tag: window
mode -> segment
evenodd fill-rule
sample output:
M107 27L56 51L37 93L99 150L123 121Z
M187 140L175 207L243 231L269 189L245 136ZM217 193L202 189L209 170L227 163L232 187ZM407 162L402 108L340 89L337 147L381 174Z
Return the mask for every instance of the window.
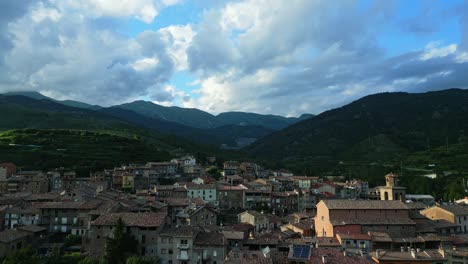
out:
M167 238L162 238L162 243L167 243Z
M169 249L168 252L169 255L172 255L173 254L173 250L171 249Z
M165 249L161 249L161 254L166 254L167 250Z
M215 249L213 252L213 256L216 257L217 255L217 251Z
M183 245L188 244L188 240L184 239L181 239L180 242L180 244L185 244Z

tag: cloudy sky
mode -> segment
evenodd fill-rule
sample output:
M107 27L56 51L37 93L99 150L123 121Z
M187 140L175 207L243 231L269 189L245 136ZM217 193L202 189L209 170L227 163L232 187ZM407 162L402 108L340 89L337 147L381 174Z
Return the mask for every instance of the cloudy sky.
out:
M457 87L468 88L468 1L432 0L419 1L415 0L348 1L344 0L241 0L237 1L197 0L1 0L0 5L0 92L17 91L37 91L57 99L71 99L107 106L142 99L165 105L195 107L213 113L235 110L292 116L308 113L317 113L346 103L368 94L389 91L419 92Z

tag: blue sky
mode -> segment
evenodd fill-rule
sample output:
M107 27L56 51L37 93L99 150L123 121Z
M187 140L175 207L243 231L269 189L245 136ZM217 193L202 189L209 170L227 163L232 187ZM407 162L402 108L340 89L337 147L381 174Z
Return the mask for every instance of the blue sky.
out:
M461 0L381 0L342 0L336 1L314 0L248 0L226 1L204 0L139 0L118 2L110 0L0 1L0 92L34 90L59 99L70 99L107 106L138 100L146 100L168 106L195 107L215 114L227 111L240 111L297 116L303 113L318 113L350 102L368 94L391 91L421 92L455 87L464 88L468 87L468 78L465 73L468 69L468 3Z

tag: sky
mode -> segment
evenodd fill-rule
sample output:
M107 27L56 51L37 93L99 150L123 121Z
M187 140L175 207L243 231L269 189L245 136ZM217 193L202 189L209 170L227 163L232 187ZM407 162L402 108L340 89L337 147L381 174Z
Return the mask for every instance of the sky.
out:
M361 0L241 0L235 1L201 0L1 0L0 5L0 93L15 91L37 91L56 99L68 99L108 106L139 100L147 100L161 105L197 108L215 114L228 111L239 111L288 116L298 116L304 113L316 114L348 103L366 95L394 91L417 92L468 87L468 0L383 0L379 1Z

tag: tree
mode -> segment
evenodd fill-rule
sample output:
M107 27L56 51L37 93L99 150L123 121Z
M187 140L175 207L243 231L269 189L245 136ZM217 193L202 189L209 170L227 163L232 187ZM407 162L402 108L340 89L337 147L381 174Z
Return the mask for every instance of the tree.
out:
M37 256L35 251L30 247L26 247L21 249L17 252L11 255L5 259L3 260L2 264L34 264L39 263L39 257Z
M138 241L134 237L129 234L125 232L125 224L120 217L115 227L114 233L112 238L106 238L105 258L105 262L111 264L124 264L127 257L131 256L137 253Z

